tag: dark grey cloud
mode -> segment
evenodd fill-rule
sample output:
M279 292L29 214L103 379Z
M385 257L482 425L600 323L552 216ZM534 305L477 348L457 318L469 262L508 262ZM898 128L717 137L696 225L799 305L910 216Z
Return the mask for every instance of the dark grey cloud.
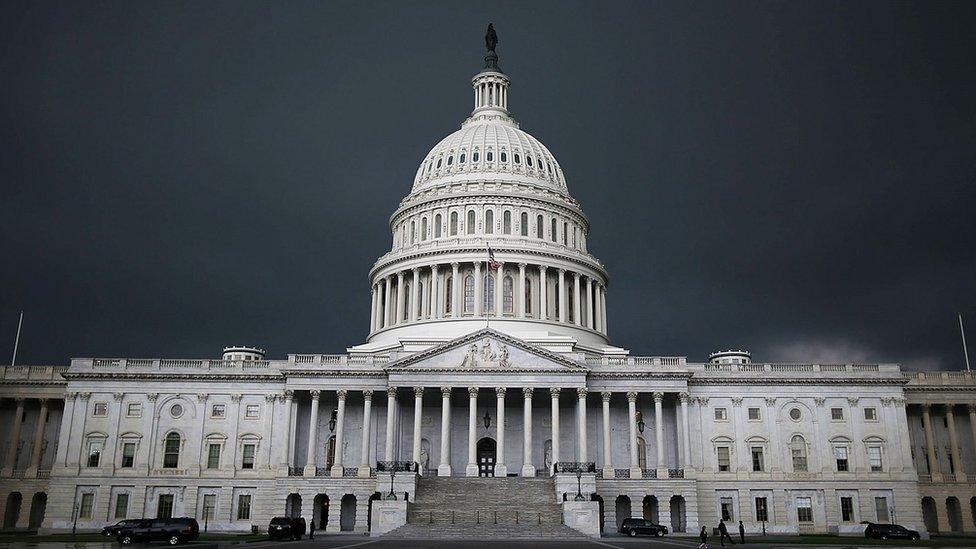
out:
M975 180L976 6L962 3L619 3L559 1L472 6L453 3L7 2L0 24L0 294L0 340L12 343L18 310L26 310L21 362L63 362L72 356L214 356L224 344L260 344L277 357L289 352L337 352L362 341L368 327L368 268L391 245L386 220L406 193L423 154L470 111L469 79L481 65L483 27L491 20L499 31L501 66L512 76L511 105L522 127L550 146L593 224L589 247L611 271L609 328L615 343L642 354L684 354L698 360L717 348L746 347L765 360L885 360L921 367L961 367L956 311L971 310L976 341Z

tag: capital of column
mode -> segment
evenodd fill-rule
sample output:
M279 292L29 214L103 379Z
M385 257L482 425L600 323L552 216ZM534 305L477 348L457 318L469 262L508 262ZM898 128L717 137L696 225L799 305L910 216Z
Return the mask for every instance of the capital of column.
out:
M469 387L468 389L469 397L474 398L478 396L479 391L479 387Z
M403 271L398 271L396 274L398 281L398 283L402 282L404 277L404 275Z
M411 270L412 272L415 277L418 276L419 272L419 267L412 267Z
M850 406L855 407L857 406L859 401L859 397L848 397L847 400Z
M588 390L586 387L579 387L578 386L577 391L578 398L582 399L586 397Z
M565 274L566 270L565 268L558 268L558 273L561 277L562 276Z
M777 399L776 397L764 397L764 400L767 406L771 408L775 406Z
M557 387L551 387L550 390L550 394L552 398L558 398L560 394L561 388Z
M525 263L518 263L519 270L523 272L526 270L527 264Z
M387 389L387 393L388 397L397 398L398 394L398 388L396 387L388 387Z
M371 400L373 393L373 389L364 389L363 392L364 398L367 400Z
M678 398L680 402L686 404L690 402L691 398L688 392L682 392L678 394Z
M436 264L434 264L430 266L432 273L433 274L436 276L437 272L438 274L439 266Z
M923 403L922 402L921 407L924 413L930 413L932 405L929 403Z
M312 399L317 401L320 397L321 391L319 390L310 390L310 394Z
M543 265L539 265L539 269L540 273L545 274L548 268L547 266Z
M741 406L745 398L741 397L734 397L731 399L733 406L737 407Z
M611 392L607 391L603 391L602 393L601 391L601 398L603 402L609 402L611 397Z
M452 387L441 387L440 389L442 396L442 398L449 398L452 390Z
M418 398L422 396L424 391L424 387L420 386L413 388L414 394L414 396Z
M280 398L284 401L292 401L294 397L294 391L292 390L285 390L281 396L280 394Z
M664 393L660 392L653 392L652 394L652 398L655 403L657 403L662 402L664 397Z
M120 402L124 399L125 393L121 392L115 392L117 393L113 393L113 400L116 402ZM47 399L45 398L41 398L39 399L42 404L46 403Z
M507 388L503 387L495 387L496 397L500 399L505 397L506 392Z
M340 389L336 391L337 397L339 401L345 400L345 399L347 395L347 390L343 389Z
M457 270L459 267L459 262L451 262L450 264L452 268L452 270Z
M976 414L976 403L970 403L966 405L967 407L967 411L971 414Z
M572 274L574 278L574 281L578 281L579 280L581 276L579 272L577 271L573 271Z
M530 387L523 387L522 391L525 399L531 399L533 395L534 391L534 388Z
M634 391L629 391L631 392L627 392L627 399L629 403L637 402L636 401L638 396L638 392Z
M87 401L91 399L92 393L90 392L81 392L78 396L82 399L80 400ZM19 404L23 404L24 398L16 398L15 401ZM156 395L158 396L158 392Z

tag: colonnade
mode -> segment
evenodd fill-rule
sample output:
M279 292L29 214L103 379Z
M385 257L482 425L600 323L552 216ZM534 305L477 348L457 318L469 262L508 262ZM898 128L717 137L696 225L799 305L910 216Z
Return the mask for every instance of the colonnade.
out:
M26 399L21 397L15 397L15 411L10 429L9 445L7 449L0 476L5 477L13 476L15 469L17 471L16 462L25 410ZM37 477L40 466L43 452L44 430L47 423L47 418L49 411L49 398L40 398L31 400L39 400L39 415L35 426L29 464L22 476L27 477Z
M931 411L933 404L929 403L921 403L922 420L926 455L928 463L928 473L931 477L931 482L963 482L967 481L967 475L962 469L963 461L961 457L958 434L957 434L954 408L958 405L950 402L945 404L945 416L948 435L950 458L954 467L954 471L943 473L939 462L931 417ZM966 404L974 445L974 451L976 451L976 404Z
M600 279L580 272L540 265L499 263L497 271L487 274L485 262L480 261L418 267L387 274L373 284L370 332L419 321L452 318L491 316L521 319L529 318L569 323L607 334L606 287ZM492 280L490 289L485 286L489 275Z

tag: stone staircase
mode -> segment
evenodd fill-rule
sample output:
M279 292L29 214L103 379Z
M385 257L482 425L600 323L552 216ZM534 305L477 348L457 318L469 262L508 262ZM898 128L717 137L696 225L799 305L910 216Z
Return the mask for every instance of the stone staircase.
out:
M583 535L562 523L562 507L555 500L555 491L551 478L510 477L500 478L466 477L427 477L419 480L414 500L408 512L407 524L388 533L384 538L403 539L583 539Z

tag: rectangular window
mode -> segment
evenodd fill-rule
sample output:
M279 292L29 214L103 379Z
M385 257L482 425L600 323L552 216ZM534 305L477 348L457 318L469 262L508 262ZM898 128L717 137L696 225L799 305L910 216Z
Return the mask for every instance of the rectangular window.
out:
M717 453L718 471L730 471L730 451L729 447L723 446L717 448Z
M87 467L98 467L100 462L100 456L104 445L104 441L99 440L97 441L90 441L88 445L88 456Z
M205 520L209 520L214 518L215 514L216 496L215 494L205 494L203 501L202 514L201 518Z
M873 472L878 472L883 471L882 454L881 446L872 446L867 448L870 470Z
M121 468L130 468L134 466L134 459L136 447L136 444L132 442L124 442L122 446L122 451Z
M730 497L722 497L720 500L720 508L721 512L722 520L727 521L732 521L734 516L733 499Z
M869 407L863 409L864 415L864 419L867 421L877 421L877 415L876 408Z
M714 408L714 419L719 421L723 421L727 420L727 412L726 408Z
M254 469L255 446L254 444L243 444L242 461L242 469Z
M174 497L172 494L161 494L158 499L157 514L156 518L159 519L171 518L173 509Z
M837 471L842 472L848 471L848 449L843 446L835 446L834 449L834 453L836 464Z
M841 515L841 520L844 522L854 522L854 513L853 498L845 496L840 498Z
M751 447L752 467L753 472L762 472L764 469L764 464L763 447Z
M830 408L831 416L831 420L836 421L842 421L844 418L843 408Z
M126 415L131 418L137 418L142 416L142 403L129 403L127 406L127 410Z
M81 496L81 500L78 513L78 518L88 519L92 518L93 514L94 493L83 493Z
M813 522L812 502L812 498L806 497L796 497L797 517L798 522L805 523Z
M106 417L108 414L108 404L105 402L96 402L93 407L93 417Z
M238 498L237 520L250 520L251 502L251 495L242 494Z
M766 497L755 497L756 520L759 522L769 522L768 513L768 506Z
M756 407L749 407L748 410L748 420L753 421L761 421L761 413L760 408Z
M890 522L889 512L887 498L883 497L875 497L875 504L877 519L878 523L885 523Z
M245 419L258 419L260 411L260 406L256 404L247 404L245 411Z
M127 516L129 500L129 493L121 493L116 496L116 502L114 514L114 519L125 519Z
M219 468L220 464L220 454L221 448L220 444L209 444L208 448L207 467L209 469L214 469Z
M217 419L223 419L226 415L226 408L224 404L213 404L211 411L211 417Z

